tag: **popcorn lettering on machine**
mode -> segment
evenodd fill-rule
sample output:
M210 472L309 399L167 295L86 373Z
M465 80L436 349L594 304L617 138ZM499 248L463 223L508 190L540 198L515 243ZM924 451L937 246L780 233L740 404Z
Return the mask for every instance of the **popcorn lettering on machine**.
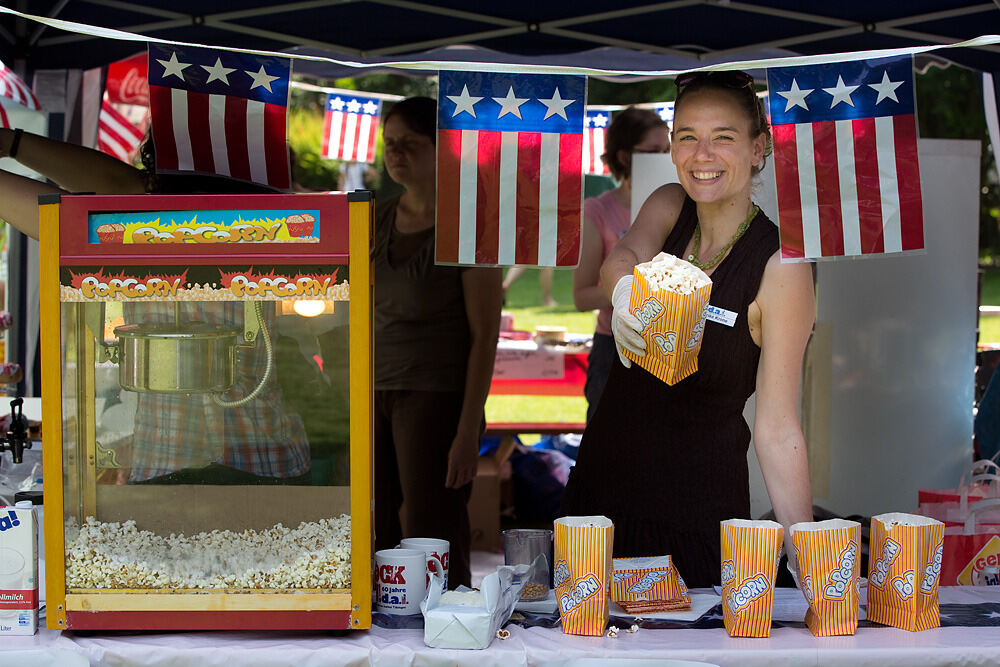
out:
M369 192L289 195L43 196L40 200L41 287L44 431L56 446L44 448L47 624L49 628L87 630L284 629L363 629L371 626L371 333L369 245L373 203Z

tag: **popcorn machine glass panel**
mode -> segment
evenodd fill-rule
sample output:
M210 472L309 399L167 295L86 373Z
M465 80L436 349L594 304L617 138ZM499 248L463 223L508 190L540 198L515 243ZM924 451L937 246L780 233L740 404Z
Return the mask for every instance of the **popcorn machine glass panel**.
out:
M370 200L346 195L260 195L252 197L63 197L60 203L42 207L43 244L58 229L58 281L43 292L43 318L57 314L59 340L43 339L43 352L56 362L43 377L43 415L61 434L58 468L45 461L47 505L57 537L47 555L51 628L122 629L370 627L370 375L368 239ZM61 513L52 512L49 484L61 486Z

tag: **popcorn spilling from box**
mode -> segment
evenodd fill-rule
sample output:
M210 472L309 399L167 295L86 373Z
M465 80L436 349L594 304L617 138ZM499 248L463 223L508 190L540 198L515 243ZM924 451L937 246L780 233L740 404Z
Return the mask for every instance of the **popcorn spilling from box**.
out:
M443 591L443 579L432 573L430 587L426 597L420 604L424 619L424 641L426 645L438 648L471 649L486 649L510 616L535 565L522 564L513 566L499 566L496 571L484 577L479 591L469 590Z
M797 523L788 528L796 550L801 589L809 605L804 619L814 636L854 635L859 615L859 601L861 526L857 522L841 519L832 519L826 521Z
M675 384L696 371L712 283L705 273L690 263L662 251L650 261L636 265L634 272L628 310L639 320L646 345L645 353L641 358L626 349L625 356L668 384Z
M618 558L613 559L611 591L611 599L631 614L649 612L672 611L689 609L691 605L690 595L684 582L673 563L670 555L656 557Z

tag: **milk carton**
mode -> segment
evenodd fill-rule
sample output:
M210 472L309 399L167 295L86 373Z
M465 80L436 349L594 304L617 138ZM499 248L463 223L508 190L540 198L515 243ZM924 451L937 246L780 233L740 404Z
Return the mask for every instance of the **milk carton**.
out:
M20 501L14 507L6 506L0 507L0 635L33 635L37 631L38 611L38 560L37 525L30 501Z

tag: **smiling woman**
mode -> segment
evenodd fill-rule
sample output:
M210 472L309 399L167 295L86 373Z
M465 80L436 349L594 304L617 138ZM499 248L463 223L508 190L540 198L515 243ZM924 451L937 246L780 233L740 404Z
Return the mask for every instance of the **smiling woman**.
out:
M749 186L770 147L770 131L749 77L737 71L695 75L680 80L670 152L681 183L662 186L647 199L633 225L602 266L600 279L613 305L612 328L616 345L642 357L646 343L628 306L634 267L661 252L697 261L712 278L711 305L724 316L706 322L696 372L670 386L622 356L622 364L614 364L605 391L586 430L565 494L563 514L609 516L615 523L615 556L672 556L689 587L719 584L720 520L750 517L747 456L750 434L742 413L748 397L756 391L754 442L776 517L785 525L812 519L805 446L796 411L803 353L813 324L814 306L810 269L804 264L780 264L777 228L752 203ZM610 484L609 480L628 480L628 484Z

